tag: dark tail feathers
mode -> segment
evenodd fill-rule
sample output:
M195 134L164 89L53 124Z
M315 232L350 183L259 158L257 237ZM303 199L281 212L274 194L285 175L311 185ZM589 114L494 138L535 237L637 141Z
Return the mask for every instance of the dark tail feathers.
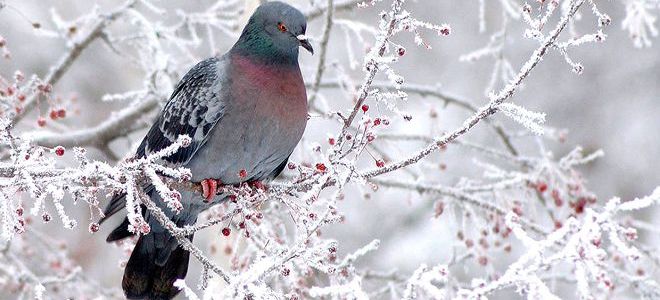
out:
M157 239L167 239L166 243L177 243L167 232L163 232L157 233L153 232L149 234L140 237L126 266L122 282L122 287L128 299L148 299L152 300L161 299L172 299L178 294L179 290L173 285L176 280L185 278L188 270L189 258L189 252L178 246L171 247L167 244L164 248L155 246L163 241ZM164 263L158 263L159 257L168 257ZM167 250L170 253L160 253Z

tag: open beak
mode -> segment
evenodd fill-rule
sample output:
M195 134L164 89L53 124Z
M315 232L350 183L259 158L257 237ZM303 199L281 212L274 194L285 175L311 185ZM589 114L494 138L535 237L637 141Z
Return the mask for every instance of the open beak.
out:
M314 50L312 46L309 41L308 37L304 35L299 35L296 37L299 41L301 46L311 53L312 55L314 54Z

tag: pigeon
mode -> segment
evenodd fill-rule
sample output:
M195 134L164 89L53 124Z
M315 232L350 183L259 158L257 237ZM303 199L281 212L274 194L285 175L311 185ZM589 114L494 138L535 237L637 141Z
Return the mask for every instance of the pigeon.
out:
M306 90L298 62L299 47L304 48L313 54L313 49L306 36L306 18L298 9L281 2L267 2L258 7L251 17L234 46L225 54L203 60L190 69L177 85L169 100L137 149L135 157L142 158L171 145L182 135L188 135L191 139L190 145L162 159L168 164L185 167L191 171L191 181L201 183L203 192L180 190L182 210L177 213L169 209L152 184L141 187L178 227L194 224L199 213L228 198L216 194L219 185L268 182L280 174L287 164L288 159L303 135L308 117ZM140 236L125 268L121 287L128 299L172 299L180 291L172 284L178 279L183 279L187 273L190 253L179 246L176 239L142 206L143 217L150 227L150 233ZM110 233L106 240L111 243L134 235L129 229L129 220L125 217L123 222ZM126 206L125 195L116 195L107 205L100 223Z

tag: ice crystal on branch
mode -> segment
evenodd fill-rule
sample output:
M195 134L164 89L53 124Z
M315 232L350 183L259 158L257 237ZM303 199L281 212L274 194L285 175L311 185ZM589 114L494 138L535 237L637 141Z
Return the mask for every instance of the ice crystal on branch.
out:
M174 282L187 299L305 299L313 297L332 299L476 299L495 298L502 290L532 299L556 299L567 292L584 299L629 296L659 298L655 249L645 244L645 231L656 232L655 225L634 217L633 211L646 210L660 202L660 187L648 196L628 201L599 199L590 189L579 168L603 156L603 151L586 152L580 146L567 153L549 151L556 142L566 143L566 131L545 125L546 113L532 111L517 93L527 81L544 81L531 75L541 64L551 64L550 55L559 55L559 66L579 74L595 66L576 60L585 53L575 50L590 45L598 52L610 33L607 24L620 21L637 46L649 46L657 33L654 1L633 0L609 5L627 11L624 20L613 20L600 2L588 0L478 1L474 21L483 35L458 60L485 65L493 71L476 90L485 90L489 97L473 98L450 92L454 83L471 80L470 76L454 76L456 81L438 84L444 70L425 70L428 57L443 61L444 45L467 37L470 31L458 24L443 24L456 11L419 11L437 4L427 1L314 1L305 14L310 19L309 34L317 37L317 56L300 60L308 87L310 114L308 132L278 180L219 187L226 200L200 215L196 224L179 228L166 216L182 211L182 189L202 190L188 169L171 166L162 159L191 144L190 137L182 136L167 148L137 160L131 151L185 70L202 57L224 52L251 11L239 0L216 1L207 7L169 9L157 1L129 0L111 9L92 5L87 13L73 15L59 7L52 9L48 22L28 20L37 38L49 37L64 46L44 75L12 70L0 78L0 94L2 159L0 163L0 292L46 299L79 296L123 299L122 291L104 289L70 257L82 253L73 240L62 243L43 233L41 224L66 229L62 241L78 232L98 239L103 226L97 223L108 197L125 194L129 231L143 236L152 230L142 215L145 208L199 263L201 275ZM63 97L65 87L85 91L69 70L88 51L106 51L122 63L134 66L130 88L96 84L98 94L84 93L84 97ZM95 119L78 100L122 108ZM143 185L153 185L165 204L159 207L144 192ZM190 241L187 236L204 229L212 230L210 241ZM19 48L17 41L0 38L1 53ZM122 241L115 249L127 256L135 240ZM428 249L431 258L404 253L410 249ZM440 234L422 222L430 219L447 231ZM551 92L557 83L533 85L542 92ZM442 250L426 246L442 235ZM571 99L555 99L573 110ZM246 170L236 170L241 178L251 177ZM499 122L498 113L516 122ZM486 128L479 135L471 132L478 127ZM393 268L403 260L405 268Z

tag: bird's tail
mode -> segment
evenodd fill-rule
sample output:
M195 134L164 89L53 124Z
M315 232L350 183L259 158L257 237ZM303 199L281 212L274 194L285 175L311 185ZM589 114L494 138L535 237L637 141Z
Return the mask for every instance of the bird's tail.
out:
M140 237L126 265L122 282L122 287L128 299L173 299L180 291L173 285L176 280L185 278L188 270L189 252L181 248L174 237L153 217L147 212L145 218L151 227L151 232ZM187 237L192 241L193 235Z

